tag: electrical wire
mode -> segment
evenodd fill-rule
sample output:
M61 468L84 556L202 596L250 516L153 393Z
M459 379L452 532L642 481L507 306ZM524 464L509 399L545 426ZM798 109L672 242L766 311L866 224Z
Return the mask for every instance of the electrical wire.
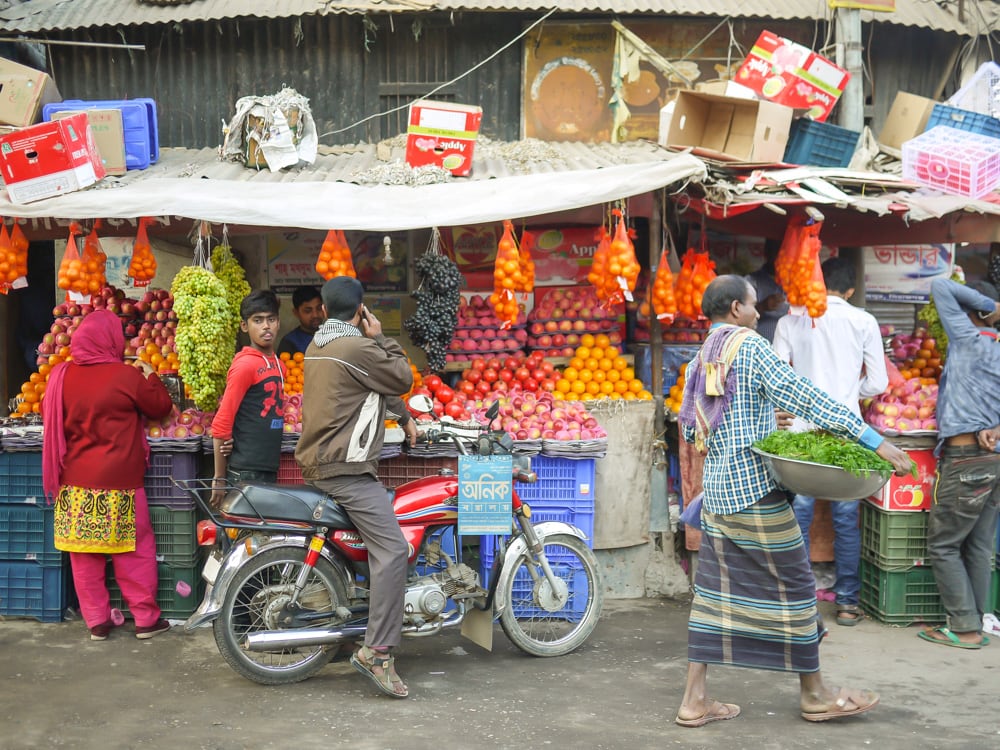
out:
M469 75L479 68L491 61L523 38L535 28L559 10L557 7L553 7L507 43L497 50L491 55L451 80L441 84L432 90L417 99L429 97ZM386 111L373 114L347 126L321 134L316 137L321 138L347 131L374 119L396 113L408 107L410 103L407 103Z

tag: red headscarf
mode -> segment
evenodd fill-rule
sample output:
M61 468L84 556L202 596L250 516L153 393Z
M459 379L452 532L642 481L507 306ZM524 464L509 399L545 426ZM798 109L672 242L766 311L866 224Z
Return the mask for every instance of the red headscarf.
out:
M64 428L64 379L69 363L61 363L51 370L41 408L44 423L42 467L44 492L47 497L53 497L58 493L66 448ZM70 346L74 364L84 366L124 361L125 341L121 322L116 315L106 310L95 310L84 317L74 334Z

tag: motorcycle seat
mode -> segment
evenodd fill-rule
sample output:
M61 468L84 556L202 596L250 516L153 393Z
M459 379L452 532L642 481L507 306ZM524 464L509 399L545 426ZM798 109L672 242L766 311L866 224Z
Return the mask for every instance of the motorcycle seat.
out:
M222 510L224 514L269 520L307 523L334 529L353 529L354 525L345 512L329 495L308 485L256 484L241 484L229 492L223 504Z

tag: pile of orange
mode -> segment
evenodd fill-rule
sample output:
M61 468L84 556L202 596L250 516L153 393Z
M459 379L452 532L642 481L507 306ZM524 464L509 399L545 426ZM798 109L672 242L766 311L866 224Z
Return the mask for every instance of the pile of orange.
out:
M568 399L589 400L604 398L631 400L652 398L627 361L610 342L607 335L584 334L581 338L581 343L555 385L555 391Z
M685 384L685 376L687 367L687 363L682 363L679 369L679 376L677 381L674 385L670 387L668 396L665 400L665 405L672 413L677 414L679 413L683 399L683 395Z
M296 351L293 355L283 351L279 356L285 366L286 370L284 385L284 391L285 395L289 395L303 392L304 360L304 354Z
M45 391L49 372L53 366L49 364L41 364L37 372L32 373L22 386L18 396L16 409L11 416L18 417L33 413L40 413L41 401Z
M137 358L150 364L157 373L172 372L177 373L179 366L179 359L177 353L167 345L159 346L151 342L147 342L144 347L139 349L136 353Z

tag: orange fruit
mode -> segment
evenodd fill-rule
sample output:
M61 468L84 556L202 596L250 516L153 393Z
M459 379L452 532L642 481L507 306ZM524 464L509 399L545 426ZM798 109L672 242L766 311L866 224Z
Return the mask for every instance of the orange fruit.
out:
M569 380L563 379L556 382L555 390L562 394L566 394L570 393L572 384Z
M621 380L631 380L635 378L635 374L633 369L628 367L621 371Z
M295 352L292 358L296 363L300 363L304 361L304 354L301 352Z
M641 392L644 388L643 383L639 380L632 380L628 386L628 390L633 394Z
M575 356L581 359L585 360L590 357L590 348L587 346L579 346L576 351Z
M653 396L648 390L642 389L635 397L640 400L652 400Z
M614 383L615 392L619 394L625 393L629 391L629 381L624 380L620 380Z
M588 383L593 380L593 374L592 370L586 368L580 371L578 375L578 382Z
M610 338L605 334L600 334L595 337L596 345L600 347L608 347L610 344Z
M604 395L609 395L615 393L615 387L613 382L609 381L605 381L600 384L600 392Z
M624 357L618 356L613 359L613 368L620 371L626 369L628 366L628 361Z
M600 393L601 384L592 381L586 384L586 394L596 395Z
M592 372L592 382L601 383L606 382L608 372L602 369L597 369Z
M585 365L584 360L579 357L575 356L569 361L569 366L574 368L578 370L583 368Z
M287 352L281 352L279 356L279 357L282 361L287 362L290 358L290 354Z
M613 360L606 357L599 359L599 369L605 371L610 371L614 367Z
M578 369L572 366L564 368L563 375L563 379L567 380L571 382L576 381L579 373Z
M605 374L605 379L608 381L613 383L621 380L621 375L620 371L616 370L611 370Z
M586 333L581 336L580 341L581 345L588 347L592 347L595 342L595 338L592 334Z
M580 380L572 382L571 393L576 394L583 394L586 390L586 383Z
M585 369L593 371L594 370L600 369L599 364L599 360L595 358L591 357L585 361Z

